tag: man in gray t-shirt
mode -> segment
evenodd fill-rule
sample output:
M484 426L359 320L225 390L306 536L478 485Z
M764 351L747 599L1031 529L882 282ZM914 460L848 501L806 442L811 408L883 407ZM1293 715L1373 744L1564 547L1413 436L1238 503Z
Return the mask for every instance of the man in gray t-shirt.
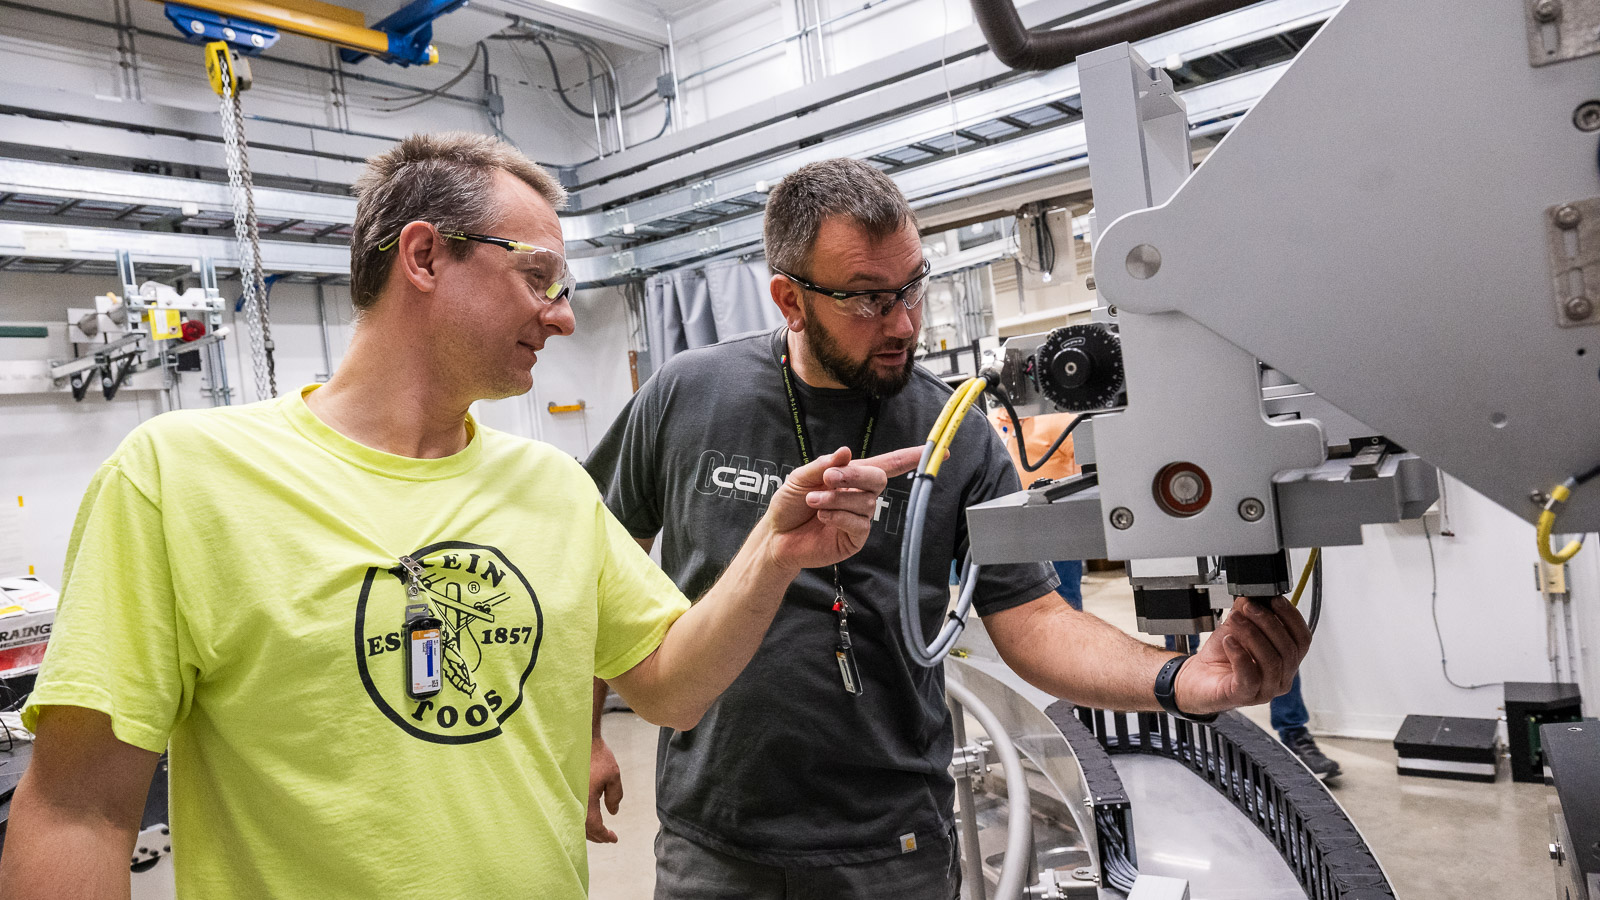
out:
M910 481L885 490L866 546L835 569L808 570L794 581L755 658L692 731L663 730L657 756L658 900L716 897L954 897L959 877L952 826L951 729L941 668L921 668L901 645L896 590ZM891 180L864 162L832 160L805 166L774 188L767 209L766 240L773 298L786 318L785 327L677 355L641 388L585 464L617 518L647 547L660 534L663 568L691 599L714 582L763 512L772 487L806 459L846 446L859 457L923 443L951 390L912 361L928 270L912 212ZM1175 658L1061 602L1048 564L984 567L974 603L998 649L1017 672L1046 691L1097 707L1155 710L1156 675ZM1280 599L1270 608L1232 614L1174 681L1178 707L1193 716L1264 701L1286 690L1310 640L1299 615ZM962 423L929 504L919 580L924 633L936 634L948 604L950 563L965 554L965 508L1020 488L1010 457L981 415ZM615 769L596 729L596 770L591 779L591 839L603 835L597 799ZM845 678L835 653L841 606L846 613L859 677Z

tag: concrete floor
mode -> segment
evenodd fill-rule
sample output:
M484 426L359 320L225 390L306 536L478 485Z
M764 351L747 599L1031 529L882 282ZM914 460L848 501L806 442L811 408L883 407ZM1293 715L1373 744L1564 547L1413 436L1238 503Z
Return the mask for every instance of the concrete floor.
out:
M1540 900L1554 896L1554 882L1546 850L1549 843L1548 807L1553 791L1545 786L1512 783L1503 764L1499 781L1493 785L1398 776L1393 747L1385 742L1322 738L1323 749L1340 763L1345 773L1331 788L1386 869L1400 900ZM654 810L653 772L657 730L630 713L611 713L605 718L605 733L623 771L625 794L622 811L610 824L619 837L618 845L590 845L591 897L595 900L644 900L652 895L654 880L653 841L658 825ZM1088 575L1084 587L1086 609L1132 633L1134 621L1129 590L1120 572ZM1268 713L1262 706L1245 712L1265 727ZM1196 897L1192 900L1226 900L1221 897Z

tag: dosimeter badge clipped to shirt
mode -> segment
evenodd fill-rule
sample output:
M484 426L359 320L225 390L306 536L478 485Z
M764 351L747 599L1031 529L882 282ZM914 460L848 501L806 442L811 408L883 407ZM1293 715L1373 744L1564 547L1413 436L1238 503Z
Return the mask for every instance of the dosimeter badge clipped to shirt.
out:
M409 601L405 609L405 621L402 631L405 650L405 672L407 693L410 698L419 700L438 694L442 688L442 620L434 616L429 605L422 601L422 588L419 575L422 567L408 557L402 557L400 561L408 572L407 595Z

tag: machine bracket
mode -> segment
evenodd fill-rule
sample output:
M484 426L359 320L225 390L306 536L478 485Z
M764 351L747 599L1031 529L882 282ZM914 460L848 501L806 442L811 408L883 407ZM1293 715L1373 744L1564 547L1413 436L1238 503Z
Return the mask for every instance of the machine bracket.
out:
M990 756L993 744L989 739L981 739L965 746L954 749L951 765L952 776L957 778L968 777L976 778L985 775L990 767Z
M1523 0L1528 30L1530 65L1540 67L1593 55L1600 54L1600 5L1588 0Z
M1545 227L1549 251L1550 271L1555 294L1558 324L1564 328L1600 324L1600 233L1600 197L1556 205L1547 209Z

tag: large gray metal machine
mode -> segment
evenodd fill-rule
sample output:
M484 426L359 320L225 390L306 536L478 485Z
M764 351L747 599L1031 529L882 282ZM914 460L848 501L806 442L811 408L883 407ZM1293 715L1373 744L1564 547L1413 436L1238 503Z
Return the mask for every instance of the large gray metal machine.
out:
M1005 383L1023 411L1069 408L1094 414L1077 439L1097 468L1098 484L1049 503L1034 493L971 510L977 561L1095 556L1129 559L1273 554L1283 548L1359 542L1359 524L1415 516L1435 498L1426 459L1532 523L1553 486L1599 462L1600 408L1588 400L1600 387L1600 225L1600 36L1600 4L1557 0L1350 0L1200 168L1192 172L1184 105L1167 76L1123 44L1078 59L1096 200L1095 278L1103 302L1095 329L1119 338L1119 384L1112 400L1069 407L1046 396L1065 377L1049 335L1014 339L1004 347ZM1561 515L1561 531L1600 529L1600 492L1578 489ZM1493 130L1479 113L1495 109Z
M1600 1L1587 0L1349 0L1230 135L1194 171L1186 109L1167 75L1124 43L1078 57L1096 208L1095 278L1102 303L1092 324L1009 340L997 360L1001 384L1021 414L1067 409L1089 416L1075 434L1087 475L973 507L968 514L975 563L1082 558L1128 559L1143 628L1189 636L1211 628L1205 588L1225 579L1230 594L1275 595L1289 584L1284 550L1360 543L1361 525L1419 517L1438 497L1435 465L1529 522L1538 522L1559 485L1576 483L1556 530L1581 534L1600 529L1600 490L1580 486L1600 456L1600 105Z

